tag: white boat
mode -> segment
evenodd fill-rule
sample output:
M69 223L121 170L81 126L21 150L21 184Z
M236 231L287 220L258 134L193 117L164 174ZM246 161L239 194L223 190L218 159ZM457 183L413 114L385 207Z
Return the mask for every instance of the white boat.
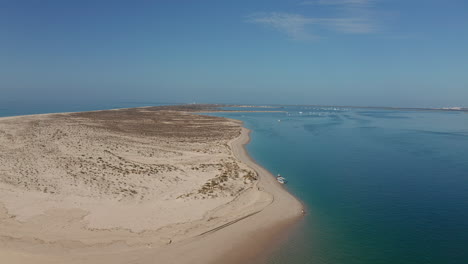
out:
M276 178L279 183L284 184L287 182L286 179L279 174L278 174Z

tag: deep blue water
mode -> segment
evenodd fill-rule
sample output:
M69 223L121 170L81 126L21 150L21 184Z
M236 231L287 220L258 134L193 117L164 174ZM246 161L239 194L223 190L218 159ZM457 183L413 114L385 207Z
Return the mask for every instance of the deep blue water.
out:
M286 263L349 264L409 264L422 263L467 264L468 258L468 114L462 112L398 111L371 109L359 109L300 107L289 106L271 110L286 111L281 113L224 113L219 115L243 120L248 128L252 129L252 140L247 149L254 159L275 174L280 173L290 179L287 188L306 204L308 213L300 227L268 261L272 264ZM143 106L161 104L153 102L129 102L74 104L68 103L36 104L10 103L0 103L0 116L107 109Z
M364 264L427 263L468 264L468 113L432 111L396 111L392 110L298 107L286 107L272 110L282 110L286 113L230 113L221 115L242 120L248 128L253 130L248 150L255 160L275 174L280 173L289 179L287 188L304 202L308 209L308 214L300 227L270 259L270 263Z

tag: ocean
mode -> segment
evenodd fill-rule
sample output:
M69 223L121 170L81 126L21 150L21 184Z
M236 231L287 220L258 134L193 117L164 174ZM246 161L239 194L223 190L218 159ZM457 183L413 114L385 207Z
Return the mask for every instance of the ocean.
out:
M304 202L307 208L307 215L298 228L269 259L270 264L289 263L343 264L413 264L422 263L467 264L468 258L468 113L462 112L387 110L383 109L298 106L286 106L270 109L259 108L250 110L274 110L285 111L278 113L224 113L215 115L242 120L251 131L252 141L246 148L253 158L274 174L280 174L288 179L287 189Z
M300 106L282 106L273 109L251 108L247 110L278 110L284 112L270 113L219 113L213 114L242 120L252 132L252 139L247 148L250 154L255 160L274 174L280 173L289 180L286 188L304 202L307 209L307 215L300 225L269 258L269 264L291 263L344 264L412 264L425 263L468 264L468 174L468 113L435 111L403 111L378 109ZM162 104L151 102L72 104L30 104L0 103L0 116L108 109Z

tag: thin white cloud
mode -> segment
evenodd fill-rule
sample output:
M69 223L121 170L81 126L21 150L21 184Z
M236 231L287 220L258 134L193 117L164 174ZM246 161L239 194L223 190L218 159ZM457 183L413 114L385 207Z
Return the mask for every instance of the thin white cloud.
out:
M307 28L309 25L313 24L313 19L305 17L299 14L281 13L272 12L270 13L259 13L249 16L248 21L254 23L271 27L281 32L286 34L290 37L297 40L302 39L310 39L316 37L308 31Z
M359 18L337 18L333 19L326 19L325 25L330 27L336 31L351 34L368 34L376 32L377 30L376 26L367 19Z
M301 5L329 5L331 6L336 5L334 6L341 5L366 5L370 4L374 2L374 0L314 0L308 0L310 1L305 1L301 2Z
M377 21L373 7L378 0L310 0L299 3L302 5L311 5L327 7L329 17L324 17L306 16L295 13L283 13L279 12L261 13L257 13L249 16L248 21L254 23L270 27L275 29L289 36L290 38L298 40L305 39L315 39L320 38L318 32L324 33L326 30L336 32L350 34L370 34L378 31Z
M321 18L307 17L299 14L289 13L280 13L273 12L269 13L258 13L250 16L248 22L267 26L273 28L287 35L291 38L297 40L316 39L320 37L316 34L314 34L314 29L327 29L338 32L350 34L366 34L374 32L376 29L374 25L365 18Z

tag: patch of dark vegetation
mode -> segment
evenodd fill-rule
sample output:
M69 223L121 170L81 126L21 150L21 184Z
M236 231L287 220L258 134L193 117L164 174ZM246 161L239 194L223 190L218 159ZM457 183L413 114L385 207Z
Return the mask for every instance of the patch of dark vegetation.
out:
M163 106L99 111L75 113L68 114L71 118L88 119L92 121L85 125L95 129L104 129L119 133L146 136L157 136L183 140L198 140L202 142L207 141L227 139L236 137L240 133L238 125L228 125L225 118L212 116L198 115L190 114L194 112L216 111L216 107L220 107L223 105L178 105L176 106Z

